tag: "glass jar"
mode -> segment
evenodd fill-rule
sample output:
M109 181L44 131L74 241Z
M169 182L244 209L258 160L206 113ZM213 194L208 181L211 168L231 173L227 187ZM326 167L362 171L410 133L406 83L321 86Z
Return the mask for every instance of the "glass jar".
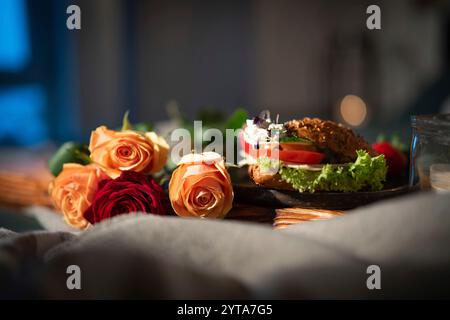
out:
M439 191L446 191L450 192L450 114L439 114L434 115L429 115L411 116L412 133L410 167L410 178L409 180L411 188L417 185L422 189L433 189Z

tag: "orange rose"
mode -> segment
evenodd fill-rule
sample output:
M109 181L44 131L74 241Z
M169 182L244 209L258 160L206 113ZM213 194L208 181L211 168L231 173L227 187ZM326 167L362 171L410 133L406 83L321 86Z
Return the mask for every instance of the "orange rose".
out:
M85 166L78 164L69 163L64 165L63 169L59 175L51 182L49 189L49 193L57 210L63 213L65 221L70 225L79 229L85 229L90 223L83 217L84 213L91 204L93 198L97 190L98 185L100 181L109 177L96 164L90 164Z
M116 178L120 175L121 171L132 171L145 174L158 172L163 168L167 160L169 147L165 139L157 135L153 132L147 132L142 134L134 131L116 131L107 129L105 126L99 126L91 135L89 149L91 153L91 159L103 167L109 169L112 174L111 178Z
M225 167L223 159L219 154L212 152L206 152L202 154L192 154L184 156L181 160L178 167L173 173L169 185L169 195L172 206L175 212L181 217L222 218L231 210L234 196L230 177Z

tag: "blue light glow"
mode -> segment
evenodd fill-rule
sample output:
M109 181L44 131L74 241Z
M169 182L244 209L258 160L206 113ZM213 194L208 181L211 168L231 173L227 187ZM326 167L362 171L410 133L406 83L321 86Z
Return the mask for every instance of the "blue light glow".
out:
M27 64L30 58L30 48L28 26L25 0L0 0L0 71L9 71L13 72L22 70Z
M0 145L15 145L30 146L45 142L48 138L48 132L46 124L45 110L46 102L44 90L40 86L34 85L29 85L10 88L0 89Z

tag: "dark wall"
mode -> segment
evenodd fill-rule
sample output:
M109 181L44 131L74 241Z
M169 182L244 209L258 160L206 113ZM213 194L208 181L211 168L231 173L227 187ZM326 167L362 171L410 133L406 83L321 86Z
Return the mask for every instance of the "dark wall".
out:
M227 113L240 106L247 108L252 115L266 108L280 114L282 121L292 117L317 116L342 121L339 112L339 99L348 94L360 95L367 103L369 116L360 129L371 129L375 132L395 128L400 122L407 126L410 112L440 112L448 104L448 60L446 54L449 14L444 1L387 0L377 1L382 11L382 30L370 31L366 28L366 9L372 0L349 0L345 1L319 0L315 1L297 0L200 1L110 0L43 0L38 3L30 0L29 5L33 47L33 62L24 77L44 84L48 94L47 123L53 140L87 139L91 130L102 123L117 128L126 109L131 111L131 120L155 122L167 119L166 105L175 101L192 120L201 107L215 108ZM65 25L67 4L80 5L82 16L82 30L68 31ZM0 73L1 86L12 84L18 79Z

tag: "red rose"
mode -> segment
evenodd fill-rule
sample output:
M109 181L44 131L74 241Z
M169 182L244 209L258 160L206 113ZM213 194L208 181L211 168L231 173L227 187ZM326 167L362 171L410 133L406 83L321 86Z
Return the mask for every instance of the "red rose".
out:
M162 187L149 176L131 171L123 171L119 177L113 180L104 180L99 183L98 190L93 198L91 206L85 211L84 216L91 224L97 223L104 219L108 219L117 215L135 212L143 212L163 215L167 213L168 202L167 197Z

